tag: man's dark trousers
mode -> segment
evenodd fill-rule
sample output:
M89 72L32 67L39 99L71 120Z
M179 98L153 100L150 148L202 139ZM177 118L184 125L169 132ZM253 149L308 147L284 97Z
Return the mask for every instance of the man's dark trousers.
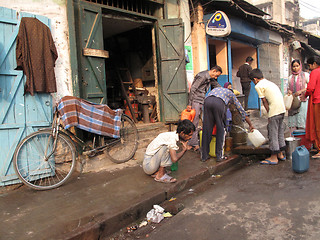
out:
M241 82L242 87L242 91L245 96L245 101L244 99L245 106L243 106L246 112L248 109L248 100L251 88L251 83L250 81L248 82Z
M226 112L227 108L223 100L219 98L214 96L209 96L211 97L206 98L204 104L204 119L203 123L202 146L202 160L206 160L209 158L210 146L209 146L212 138L212 134L214 125L218 126L217 127L216 140L216 155L217 159L222 158L223 149L225 134Z

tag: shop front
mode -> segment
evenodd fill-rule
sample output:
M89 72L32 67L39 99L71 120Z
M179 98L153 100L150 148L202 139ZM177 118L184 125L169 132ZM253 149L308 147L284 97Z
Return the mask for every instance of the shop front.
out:
M201 71L209 69L215 65L221 66L223 71L222 75L218 78L218 82L223 86L225 82L231 82L234 88L241 93L242 89L239 79L236 74L240 66L245 63L247 57L253 57L252 68L260 68L266 78L280 85L280 74L282 70L280 65L281 57L280 51L283 44L283 32L280 33L281 28L271 24L262 18L265 13L244 1L240 0L233 2L220 0L222 1L214 1L209 4L203 1L195 3L192 33L193 39L192 38L194 57L193 61L200 64L195 65L195 74ZM248 109L260 109L260 102L252 82L248 103ZM224 28L231 28L222 34ZM208 31L211 26L214 30ZM202 43L206 48L201 47Z
M216 65L222 66L223 74L218 78L219 84L223 86L225 82L231 82L234 89L235 89L242 93L240 81L236 74L240 66L245 63L245 59L248 57L252 57L254 61L251 66L254 68L260 67L260 63L259 48L264 44L270 43L269 34L269 30L263 29L263 28L252 24L242 19L233 16L229 16L226 12L226 15L229 19L231 27L231 31L229 35L224 37L217 37L206 34L208 54L208 69ZM255 91L253 82L251 85L251 89L248 102L248 109L260 109L260 104L257 92ZM214 13L203 16L205 21L207 23ZM281 41L274 45L277 46L281 43Z
M145 123L156 121L177 121L180 113L185 107L187 100L187 90L184 59L183 33L184 29L181 19L164 19L163 15L165 3L161 1L153 1L145 0L143 5L138 2L110 1L105 1L100 4L93 1L74 0L71 10L75 24L74 32L73 61L74 83L74 95L92 102L108 104L112 108L123 108L127 114L136 122L141 121Z

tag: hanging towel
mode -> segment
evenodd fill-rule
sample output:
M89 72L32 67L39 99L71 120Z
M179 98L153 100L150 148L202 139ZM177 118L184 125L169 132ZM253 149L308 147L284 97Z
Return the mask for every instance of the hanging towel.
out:
M72 126L75 126L86 131L101 135L107 136L115 138L120 138L120 125L121 121L122 109L112 110L107 105L103 104L95 104L79 98L71 96L64 96L58 103L58 110L66 130L67 129Z
M32 96L36 92L52 93L57 91L56 87L56 83L54 70L55 62L58 56L57 51L52 38L50 30L47 26L37 19L29 17L22 17L16 43L16 56L17 66L15 70L23 70L23 71L27 78L24 88L24 96L28 91Z

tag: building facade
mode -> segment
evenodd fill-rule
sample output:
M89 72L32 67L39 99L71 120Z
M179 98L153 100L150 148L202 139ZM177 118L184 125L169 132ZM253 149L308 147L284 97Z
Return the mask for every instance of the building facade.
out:
M297 0L248 0L248 2L252 4L268 14L264 16L264 19L272 20L273 21L281 24L285 24L290 26L297 27L299 26L299 1Z
M136 120L143 115L138 107L136 112L133 106L147 104L145 119L152 115L156 120L166 122L176 122L179 118L179 114L187 104L188 92L186 76L185 46L190 46L190 42L185 34L189 21L185 23L182 21L189 18L184 14L190 12L183 7L188 7L187 1L140 0L134 1L115 0L111 1L69 0L57 0L32 1L14 0L0 2L1 28L2 33L0 41L1 55L1 67L0 82L1 94L0 98L2 102L1 108L2 116L0 123L0 137L4 143L0 150L4 153L0 159L1 164L0 175L0 185L8 185L18 181L13 169L12 161L15 148L21 139L40 128L49 127L52 120L52 108L61 97L71 95L86 99L92 102L108 104L112 108L124 108ZM58 53L55 69L57 88L57 93L52 94L44 93L37 93L33 96L23 94L23 89L26 78L22 72L15 70L16 64L15 54L16 38L22 17L29 17L36 18L49 27Z

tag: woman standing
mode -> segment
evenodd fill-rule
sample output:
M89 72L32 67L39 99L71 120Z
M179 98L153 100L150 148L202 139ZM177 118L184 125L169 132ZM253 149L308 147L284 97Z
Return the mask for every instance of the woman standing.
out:
M288 95L292 95L299 98L301 102L300 109L289 110L288 115L288 125L291 133L296 129L304 129L306 125L306 121L308 104L308 99L305 95L307 84L309 81L309 73L303 72L300 60L294 59L291 64L292 73L289 77L287 92Z
M306 125L306 138L313 142L318 151L319 151L320 147L320 57L316 56L308 58L307 63L311 71L310 78L305 95L310 97L309 100ZM312 156L312 158L320 158L320 153L318 152L316 155Z

